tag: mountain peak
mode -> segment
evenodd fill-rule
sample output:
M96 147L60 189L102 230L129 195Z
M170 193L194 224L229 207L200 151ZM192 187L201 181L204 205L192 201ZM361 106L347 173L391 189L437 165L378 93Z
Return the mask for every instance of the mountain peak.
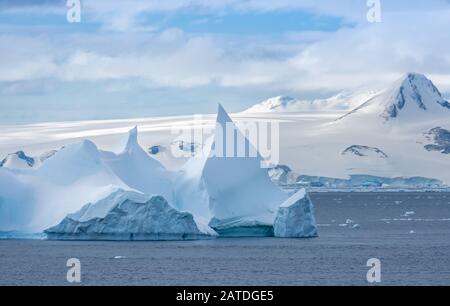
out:
M221 104L218 104L218 109L216 123L217 123L223 126L224 125L228 122L232 122L231 118L230 117L226 111Z
M417 78L427 79L425 75L420 73L413 72L409 72L404 75L404 79Z
M407 73L399 82L395 83L393 87L388 91L390 95L387 100L387 104L383 113L381 116L388 120L392 118L396 118L403 109L412 108L419 111L438 110L437 107L441 108L446 106L447 101L445 101L437 88L425 75L416 73Z
M353 115L362 113L367 114L376 114L385 119L385 122L393 119L400 118L403 120L408 120L415 121L425 116L431 117L442 116L446 116L450 115L450 103L444 99L439 91L432 81L428 79L425 75L419 73L409 72L395 82L388 88L356 108L339 119Z

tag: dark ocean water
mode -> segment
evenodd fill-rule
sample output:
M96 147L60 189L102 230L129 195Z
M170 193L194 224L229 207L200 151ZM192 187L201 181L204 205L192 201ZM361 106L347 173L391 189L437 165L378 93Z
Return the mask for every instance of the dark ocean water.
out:
M39 285L66 285L67 259L75 257L81 261L82 284L91 285L255 285L366 285L367 263L368 258L377 258L381 260L381 285L450 285L450 193L399 193L312 193L320 237L315 239L246 238L183 242L69 242L27 240L0 240L0 285L30 284Z

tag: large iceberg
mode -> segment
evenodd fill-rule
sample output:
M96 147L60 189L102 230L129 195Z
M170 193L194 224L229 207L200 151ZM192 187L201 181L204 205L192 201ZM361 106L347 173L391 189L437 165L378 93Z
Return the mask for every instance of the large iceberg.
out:
M169 171L159 162L148 155L137 142L137 126L129 131L129 136L124 148L121 152L117 154L113 152L105 151L101 151L101 157L104 162L114 173L117 177L129 187L140 191L147 194L157 194L162 196L170 202L173 200L173 190L172 186L173 174Z
M309 201L309 211L298 209L296 205L290 207L285 220L281 219L286 208L280 205L289 199L289 195L273 183L263 165L264 161L260 154L233 122L223 108L219 106L215 133L179 171L170 171L144 151L138 143L137 128L130 130L124 147L118 152L101 151L94 143L88 140L66 145L36 167L26 167L22 169L0 167L0 232L13 233L41 233L45 230L49 239L96 240L179 240L212 238L218 236L238 237L249 236L275 236L283 221L287 232L296 233L300 228L304 233L313 225L312 205ZM245 155L241 151L243 145Z
M212 219L208 224L222 236L273 236L273 226L278 206L288 198L287 194L278 187L272 183L266 169L262 167L264 160L250 142L235 125L224 109L219 104L216 126L215 135L207 141L200 155L194 156L183 168L181 178L178 179L177 197L180 208L205 214ZM246 149L244 156L237 155L237 149L239 145ZM186 199L194 199L197 201L186 201Z
M217 234L206 225L197 220L189 212L181 212L171 207L167 201L161 196L151 196L132 191L128 191L118 188L111 187L111 192L105 197L94 203L89 203L76 213L70 214L59 224L44 231L49 239L68 240L186 240L214 238Z
M280 205L274 224L274 233L275 237L290 238L309 238L318 236L316 222L314 216L314 211L312 202L304 189L301 189L283 203Z
M88 140L66 145L50 158L46 160L38 168L20 169L0 168L0 231L41 232L45 229L59 222L68 214L79 209L87 203L95 201L98 197L98 192L111 185L117 186L125 190L136 190L146 194L163 196L170 204L173 199L172 178L173 173L165 169L161 164L146 153L139 145L137 141L137 129L133 128L129 133L124 146L118 153L99 150L95 143Z

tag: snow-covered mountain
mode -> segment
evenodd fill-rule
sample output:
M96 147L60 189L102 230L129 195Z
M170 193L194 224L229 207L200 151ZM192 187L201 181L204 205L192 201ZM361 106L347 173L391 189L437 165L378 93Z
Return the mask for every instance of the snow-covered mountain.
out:
M36 168L40 166L43 162L53 156L56 152L56 150L50 150L52 151L45 152L37 157L33 157L29 156L23 151L16 151L18 152L8 154L4 159L0 161L0 167L3 167L13 169L21 169Z
M282 163L305 175L345 179L353 175L369 175L388 178L399 177L419 177L439 180L450 185L450 172L441 170L450 167L450 161L446 152L450 130L450 113L449 102L444 99L434 84L422 74L408 73L389 87L340 118L303 128L299 140L295 141L294 126L287 123L282 136L282 142L291 143L286 147L292 146L292 152L286 155ZM308 161L294 166L297 160Z
M23 151L19 151L17 152L8 154L1 162L0 160L0 167L15 168L20 169L24 169L32 167L35 165L35 159L26 155Z
M416 73L409 73L397 81L390 87L368 100L340 118L340 120L357 117L364 117L365 120L368 117L376 118L377 116L381 118L386 122L395 119L401 120L403 122L416 122L419 120L434 120L442 118L450 118L450 103L443 98L440 92L437 88L426 76Z
M326 99L302 100L297 99L287 96L279 96L270 98L255 105L247 109L242 113L289 113L313 111L343 111L350 110L358 105L374 96L377 93L372 91L362 92L355 92L345 91Z
M326 116L292 116L279 111L261 113L252 117L250 113L228 115L222 108L218 117L206 114L202 119L186 117L151 118L88 122L33 125L26 133L16 133L24 127L4 127L0 140L11 142L2 154L23 150L28 156L37 156L52 149L64 147L38 167L30 167L26 160L20 158L20 168L9 162L0 168L0 230L29 229L43 229L58 223L68 214L78 210L87 203L95 203L108 195L98 193L107 186L114 186L122 189L163 196L172 207L180 212L187 211L206 220L205 224L229 234L237 228L237 232L247 225L269 229L279 210L278 205L287 199L271 184L266 172L256 167L261 159L239 160L220 160L207 157L190 159L183 167L178 159L176 164L169 149L173 144L193 154L199 153L198 148L212 149L214 137L197 148L189 138L177 143L172 131L174 126L186 128L203 123L214 131L214 124L223 123L237 124L265 120L279 124L279 166L269 170L270 175L282 185L331 188L387 187L398 188L435 188L450 183L450 134L450 111L448 104L431 81L422 75L410 73L373 97L360 103L340 119L333 113ZM130 132L124 145L118 151L115 145L126 131L137 123L143 127L138 139L135 129ZM304 202L291 200L292 211L304 208ZM290 220L282 218L281 224L289 224ZM151 149L149 154L138 144ZM251 138L247 143L255 143Z

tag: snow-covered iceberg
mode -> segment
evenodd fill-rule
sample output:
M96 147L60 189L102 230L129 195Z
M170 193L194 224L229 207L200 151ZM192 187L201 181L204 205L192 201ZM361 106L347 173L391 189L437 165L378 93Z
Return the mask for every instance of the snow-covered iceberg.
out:
M275 237L290 238L309 238L318 236L316 221L315 221L313 205L309 197L304 189L301 189L280 205L273 227Z
M183 167L181 176L177 181L177 201L180 209L186 209L203 215L211 220L209 225L222 236L273 236L273 224L278 206L288 198L287 194L274 184L267 173L266 169L262 167L263 159L250 142L235 125L224 109L219 104L216 126L215 135L207 141L200 155L195 156ZM238 144L245 146L247 155L243 156L236 155ZM256 152L252 156L249 152ZM233 157L228 154L234 152ZM190 199L195 201L186 201Z
M101 151L101 157L103 161L121 181L131 188L135 189L147 194L155 194L163 196L168 202L173 202L173 190L172 186L173 174L164 167L161 163L149 156L139 144L137 138L138 134L137 127L129 131L129 136L124 148L121 152L117 154L113 152Z
M89 203L76 213L70 214L59 224L44 231L49 239L68 240L183 240L206 239L214 238L217 234L206 225L195 219L193 215L187 212L181 212L175 209L161 196L151 196L133 191L128 191L110 186L111 192L107 196L94 203Z
M271 181L262 157L240 130L235 125L223 108L219 106L215 133L179 171L169 171L158 161L145 152L138 143L137 128L130 130L124 147L118 152L100 150L93 142L88 140L66 145L36 167L27 167L23 169L0 167L0 231L7 232L16 231L27 233L45 232L50 239L102 240L152 240L201 239L219 236L274 236L274 224L280 204L286 201L290 196ZM288 220L287 225L295 227L292 231L304 225L295 222L303 222L301 218L297 220ZM244 155L236 154L242 144L246 150Z
M173 173L165 169L161 164L146 153L139 145L137 141L137 129L133 128L129 133L124 146L118 153L100 150L91 140L84 140L77 143L67 144L38 167L30 167L26 169L13 169L5 167L0 167L0 231L42 232L46 228L59 222L68 214L79 209L85 204L96 200L100 191L111 185L117 186L125 190L136 190L146 194L163 196L170 204L173 199L172 178Z

